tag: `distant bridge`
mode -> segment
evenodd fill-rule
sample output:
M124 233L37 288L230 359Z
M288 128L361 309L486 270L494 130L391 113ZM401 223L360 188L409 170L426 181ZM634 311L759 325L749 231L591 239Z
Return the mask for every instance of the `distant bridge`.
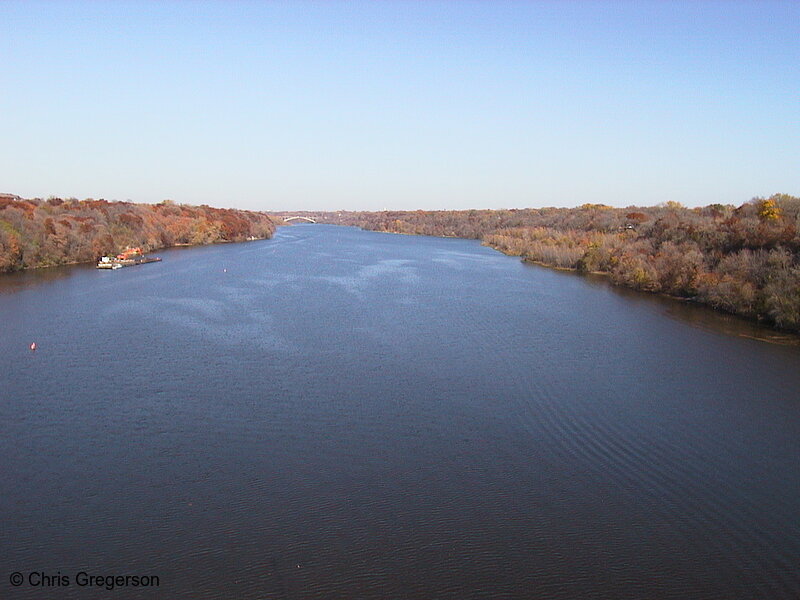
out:
M317 222L313 219L308 217L302 216L290 216L292 217L288 217L284 218L284 222L289 222L295 220L303 220L311 223L315 223Z

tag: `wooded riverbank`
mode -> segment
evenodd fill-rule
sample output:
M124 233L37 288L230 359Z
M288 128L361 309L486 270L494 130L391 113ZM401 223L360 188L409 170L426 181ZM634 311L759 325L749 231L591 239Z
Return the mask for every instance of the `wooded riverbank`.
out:
M180 205L167 201L154 205L89 199L85 200L53 198L46 199L23 199L17 196L0 194L0 272L91 262L106 254L114 255L128 247L141 247L145 252L177 246L207 244L269 238L274 232L275 226L270 216L260 212L199 206Z

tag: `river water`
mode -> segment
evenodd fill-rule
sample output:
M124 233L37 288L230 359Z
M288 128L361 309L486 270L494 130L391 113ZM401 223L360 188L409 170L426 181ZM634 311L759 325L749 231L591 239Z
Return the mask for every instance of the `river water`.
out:
M240 599L627 598L800 598L800 346L759 342L755 327L679 302L614 289L604 282L524 264L471 241L390 235L322 225L282 227L273 240L163 252L164 262L116 271L71 267L0 277L0 596L4 598L236 598ZM160 587L105 589L77 585L77 572L99 575L155 575ZM67 576L48 586L31 585L30 573ZM23 573L23 586L11 587L9 574Z

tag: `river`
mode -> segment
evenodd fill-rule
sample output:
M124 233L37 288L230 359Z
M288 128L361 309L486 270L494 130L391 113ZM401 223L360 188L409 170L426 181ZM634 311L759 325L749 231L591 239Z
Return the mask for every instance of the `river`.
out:
M603 281L524 264L471 241L391 235L323 225L281 227L273 240L165 251L163 262L109 272L81 265L5 276L0 279L0 591L2 598L432 599L437 598L674 599L799 598L800 590L800 345L760 342L757 328L684 303L616 289ZM77 584L80 573L158 576L159 588L121 587L112 591ZM43 587L34 573L65 577ZM24 575L23 586L10 585L12 572Z

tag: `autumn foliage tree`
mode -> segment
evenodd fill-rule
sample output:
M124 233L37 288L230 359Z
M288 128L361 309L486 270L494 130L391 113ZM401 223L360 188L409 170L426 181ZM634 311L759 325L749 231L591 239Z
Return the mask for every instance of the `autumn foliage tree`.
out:
M168 202L152 205L89 199L85 200L53 198L28 200L7 194L0 196L0 272L92 261L105 254L115 254L127 247L140 247L147 251L183 244L201 244L271 237L275 224L267 214L258 212L197 206L178 205Z

